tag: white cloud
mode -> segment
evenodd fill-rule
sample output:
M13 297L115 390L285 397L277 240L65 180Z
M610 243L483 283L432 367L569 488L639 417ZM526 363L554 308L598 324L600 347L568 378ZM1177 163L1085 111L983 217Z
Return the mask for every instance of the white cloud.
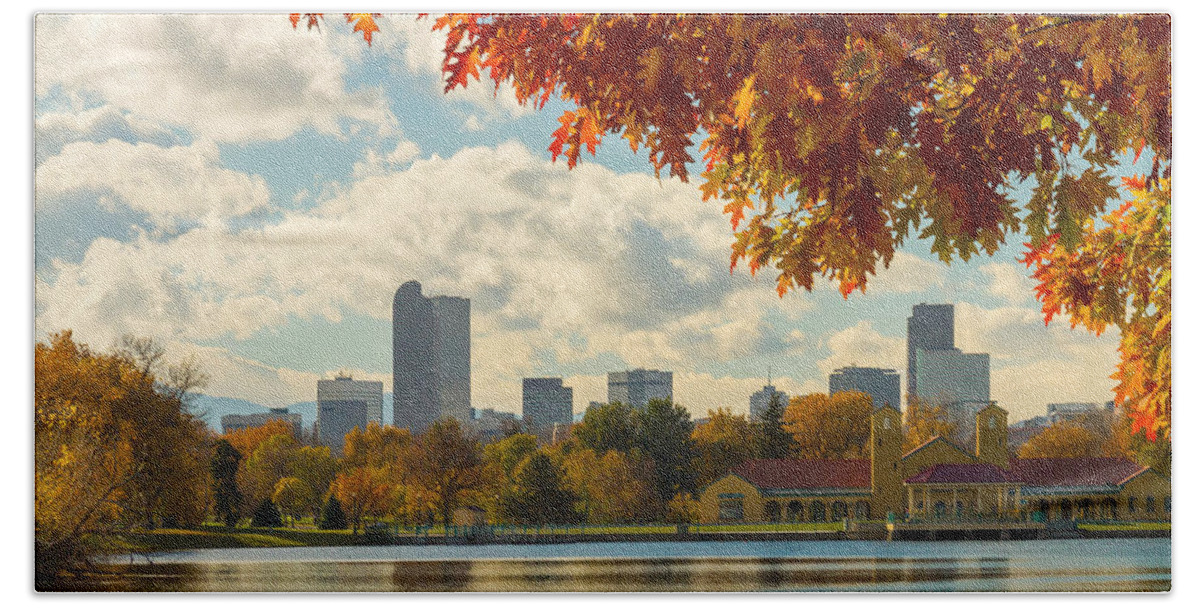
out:
M887 269L880 264L874 277L868 278L867 285L867 294L878 293L919 293L931 288L944 285L947 272L947 266L934 261L927 260L903 251L897 251Z
M1032 303L1033 297L1033 292L1036 282L1021 270L1019 266L1012 264L989 263L978 270L988 278L987 292L1014 305L1021 305Z
M342 134L342 120L373 124L385 135L396 122L379 90L366 88L348 92L344 79L347 60L363 53L362 40L350 35L294 31L285 16L279 14L239 15L100 15L80 15L39 15L35 22L35 91L40 97L58 86L70 94L83 93L96 96L136 119L184 127L197 137L222 142L241 142L259 139L282 139L309 125L321 133Z
M47 112L35 117L35 140L36 160L39 164L44 160L59 153L66 144L76 141L88 141L99 144L114 138L129 143L145 141L164 147L183 143L174 132L154 122L133 116L110 105L106 105L75 112L69 111Z
M469 132L476 132L481 131L483 127L477 115L470 115L464 123L464 129Z
M77 142L66 145L59 154L48 159L36 168L36 204L40 207L51 204L54 198L74 192L85 191L100 193L102 205L111 193L127 207L145 212L156 225L170 228L189 221L218 223L229 217L240 215L269 204L270 193L262 178L222 168L217 147L210 142L201 142L188 146L161 147L148 143L131 144L113 138L103 143Z
M852 326L834 333L826 340L831 355L817 363L822 375L826 377L838 368L846 366L875 367L896 369L903 376L907 353L904 338L885 336L879 333L868 320L863 320Z

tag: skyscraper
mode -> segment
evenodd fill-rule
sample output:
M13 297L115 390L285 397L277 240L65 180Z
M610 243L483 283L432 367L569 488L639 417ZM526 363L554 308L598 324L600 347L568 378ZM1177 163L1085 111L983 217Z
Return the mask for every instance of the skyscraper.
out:
M773 395L778 395L782 405L786 408L788 404L788 396L785 392L777 390L775 386L771 384L766 384L761 391L753 393L750 397L750 412L751 420L761 420L762 416L769 406Z
M522 419L530 429L552 428L554 424L567 425L572 424L573 406L573 389L562 385L562 378L524 378L522 388Z
M428 298L422 295L420 282L408 281L397 290L393 303L393 366L394 424L417 433L423 432L438 418L450 416L465 424L470 421L470 300L464 298L444 296Z
M662 399L673 400L673 373L669 371L636 369L628 371L608 373L608 402L620 402L636 408L642 408L652 399Z
M894 370L888 369L850 366L837 369L829 377L829 392L831 396L838 392L853 391L862 392L872 397L873 407L877 408L887 404L901 410L900 393L900 381L898 373Z
M318 439L321 443L330 447L334 454L341 454L344 444L344 436L356 427L364 431L370 421L380 422L382 402L382 381L355 381L348 375L339 375L333 380L318 380L317 397L318 406L317 419Z
M974 430L973 423L976 414L990 402L990 358L988 354L964 353L958 348L937 350L918 349L916 367L916 394L929 404L944 407L948 420L958 428L958 440L965 441Z
M945 350L954 349L954 310L952 304L918 304L913 307L912 316L908 318L907 331L907 349L906 392L909 398L918 393L916 388L918 372L917 367L917 349Z

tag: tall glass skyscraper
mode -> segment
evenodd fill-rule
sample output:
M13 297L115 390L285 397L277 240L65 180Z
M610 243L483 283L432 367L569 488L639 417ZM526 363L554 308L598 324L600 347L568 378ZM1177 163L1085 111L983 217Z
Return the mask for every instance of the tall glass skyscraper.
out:
M408 281L397 290L393 303L393 420L397 427L408 428L415 433L423 432L438 418L450 416L465 424L471 419L470 393L470 299L442 296L428 298L422 295L420 282Z
M917 390L917 353L918 349L935 350L954 350L954 309L952 304L918 304L913 307L912 316L908 318L907 333L907 349L906 392L909 397L919 394Z

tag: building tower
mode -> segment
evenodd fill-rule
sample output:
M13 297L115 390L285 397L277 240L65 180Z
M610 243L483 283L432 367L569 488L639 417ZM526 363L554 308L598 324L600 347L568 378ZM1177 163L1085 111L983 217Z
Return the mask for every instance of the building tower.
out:
M892 405L874 408L871 418L870 453L871 469L871 482L874 517L884 517L889 512L900 514L903 508L903 475L899 465L903 443L902 413Z
M1007 412L992 402L976 414L976 456L979 461L995 465L1003 469L1009 469L1009 455L1007 445L1008 433Z
M414 433L421 433L440 417L455 417L461 424L469 424L471 416L470 395L470 300L465 298L442 296L428 298L422 295L420 282L408 281L397 290L393 303L393 420L396 427L408 428Z
M524 378L522 385L522 421L533 431L552 428L557 424L568 428L572 422L573 410L573 389L562 385L562 378Z
M382 391L383 383L378 381L357 381L347 374L340 374L333 380L319 380L317 386L317 419L318 439L321 444L329 446L334 454L341 455L345 436L355 427L365 431L369 422L380 422L374 418L382 408Z
M831 396L837 392L854 391L865 393L871 397L874 408L890 405L897 408L901 408L900 393L900 381L898 373L894 370L888 369L850 366L835 370L829 377L829 392Z
M906 393L909 399L918 394L917 387L917 349L936 350L948 350L954 348L954 310L952 304L918 304L913 307L912 316L908 318L907 331L907 348Z
M608 403L620 402L635 408L644 408L651 399L660 399L673 400L673 373L669 371L636 369L623 372L608 372Z

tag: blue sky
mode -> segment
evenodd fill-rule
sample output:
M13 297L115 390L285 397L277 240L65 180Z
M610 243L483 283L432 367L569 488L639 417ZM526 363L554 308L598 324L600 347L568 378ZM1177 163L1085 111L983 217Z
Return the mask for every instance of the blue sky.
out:
M696 183L654 179L647 162L614 137L572 172L545 151L562 106L533 111L482 82L448 95L441 93L437 36L408 16L388 17L372 48L333 21L320 32L293 31L284 16L40 16L36 23L35 327L38 338L67 327L91 345L108 346L125 332L158 337L176 357L195 355L213 378L205 392L275 405L314 400L316 380L343 369L390 384L390 301L398 284L415 277L429 293L471 297L473 306L473 405L519 412L522 376L561 375L575 388L575 409L604 398L604 372L636 366L674 370L676 398L698 415L721 405L742 413L771 368L777 386L793 394L825 390L829 371L850 364L903 368L905 320L915 302L955 302L959 347L992 354L992 395L1018 419L1041 413L1050 402L1108 400L1117 336L1092 336L1057 321L1044 326L1014 239L993 256L945 266L928 253L929 242L912 241L866 291L844 300L830 284L777 298L771 273L752 279L744 267L728 272L729 225L718 204L701 202Z

